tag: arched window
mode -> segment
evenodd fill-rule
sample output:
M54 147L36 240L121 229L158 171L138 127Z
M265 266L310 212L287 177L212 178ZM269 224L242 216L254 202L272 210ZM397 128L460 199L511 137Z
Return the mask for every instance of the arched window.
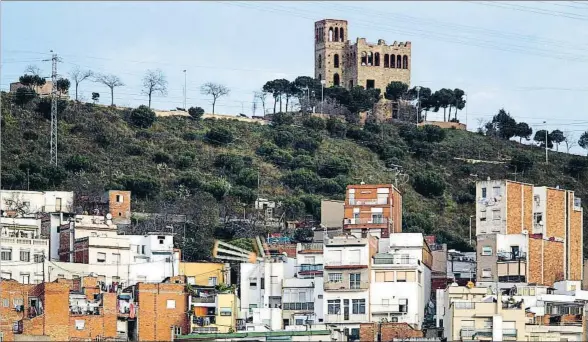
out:
M318 67L319 69L322 68L322 56L323 55L319 54L318 59Z
M334 56L334 66L335 68L339 68L339 56L340 55L336 54Z
M344 36L344 29L342 28L340 28L340 32L339 37L340 37L340 41L343 42L345 41Z
M364 50L361 54L361 65L367 65L367 54Z
M349 88L352 89L353 87L353 80L350 80L349 83Z
M337 42L339 41L339 30L336 26L334 32L334 41Z
M389 68L389 58L390 58L389 54L385 54L384 57L384 68Z
M374 65L376 66L380 66L380 53L376 52L375 55Z
M334 41L333 40L333 29L331 26L329 29L328 35L329 33L328 40L330 42Z
M402 66L402 57L401 55L397 55L397 61L396 66L397 68L401 68Z
M369 52L368 57L368 65L371 66L373 65L374 55L373 57L373 52Z
M403 69L408 69L408 57L409 56L405 55L403 57Z
M338 73L335 73L333 78L333 82L334 86L339 86L340 84L340 78Z
M391 54L390 59L390 66L391 68L395 68L396 63L395 56L394 54Z

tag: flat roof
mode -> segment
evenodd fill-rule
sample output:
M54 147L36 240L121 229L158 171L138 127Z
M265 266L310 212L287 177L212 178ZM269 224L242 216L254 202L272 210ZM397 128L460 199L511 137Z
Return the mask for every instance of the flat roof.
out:
M242 338L253 337L263 337L268 336L272 337L277 336L300 336L323 335L330 335L332 331L328 330L313 330L309 331L282 331L252 332L230 333L212 333L192 334L175 336L174 339L178 340L201 339L205 339L209 340L214 339Z

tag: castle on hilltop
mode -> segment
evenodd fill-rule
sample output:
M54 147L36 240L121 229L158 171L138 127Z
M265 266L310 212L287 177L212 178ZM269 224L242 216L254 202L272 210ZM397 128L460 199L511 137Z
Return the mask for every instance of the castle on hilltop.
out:
M349 89L356 85L360 85L367 89L378 88L384 91L387 85L393 81L399 81L410 85L411 55L411 42L395 42L391 45L387 45L383 39L379 39L377 44L368 43L365 38L357 38L354 45L348 39L348 24L346 20L325 19L315 22L315 78L326 81L325 87L342 86Z

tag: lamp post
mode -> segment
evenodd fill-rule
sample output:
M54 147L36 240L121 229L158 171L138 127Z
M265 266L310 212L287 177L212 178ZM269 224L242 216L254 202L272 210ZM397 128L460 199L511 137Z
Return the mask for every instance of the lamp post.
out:
M545 129L545 156L546 164L548 164L548 132L546 127ZM543 124L546 124L546 121L543 121Z
M473 244L472 237L472 218L476 217L474 215L470 215L469 220L469 236L470 246L474 245Z
M418 127L419 121L419 116L420 98L420 91L421 87L419 86L416 87L417 95L417 106L416 119L416 123Z
M326 79L325 81L324 79L320 81L321 83L321 105L320 110L321 108L321 114L323 114L323 110L324 94L324 88L326 83Z

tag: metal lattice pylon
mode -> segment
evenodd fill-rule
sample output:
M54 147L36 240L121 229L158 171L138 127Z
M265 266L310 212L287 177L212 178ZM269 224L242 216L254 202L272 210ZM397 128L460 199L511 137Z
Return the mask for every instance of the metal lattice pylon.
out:
M57 166L57 65L58 59L57 54L53 54L51 59L52 63L52 73L51 77L52 81L51 102L51 126L50 149L50 164Z

